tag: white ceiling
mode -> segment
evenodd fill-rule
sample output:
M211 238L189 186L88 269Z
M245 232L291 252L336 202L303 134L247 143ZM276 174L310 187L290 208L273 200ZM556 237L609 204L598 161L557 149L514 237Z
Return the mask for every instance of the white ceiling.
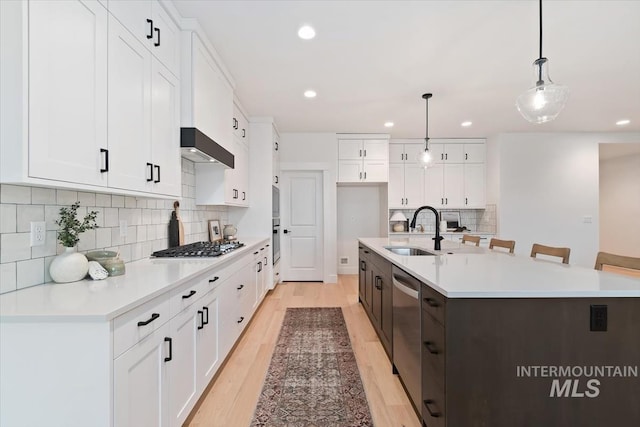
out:
M394 138L423 138L425 133L425 102L420 96L427 91L435 94L429 102L429 136L433 138L485 136L506 132L608 131L640 131L640 1L583 1L545 0L543 4L544 57L549 58L550 76L555 82L569 86L570 97L567 105L554 122L540 125L528 124L515 109L516 97L533 84L532 62L538 57L538 2L534 0L472 1L232 1L173 0L177 10L185 17L197 17L236 82L236 94L249 114L255 116L273 116L281 132L358 132L391 133ZM317 33L316 39L304 41L297 37L297 29L304 23L313 25ZM301 94L310 87L318 92L317 98L308 101ZM615 125L616 120L629 118L632 124L622 127ZM470 128L461 128L460 123L467 120L474 122ZM389 120L396 123L391 131L382 125Z

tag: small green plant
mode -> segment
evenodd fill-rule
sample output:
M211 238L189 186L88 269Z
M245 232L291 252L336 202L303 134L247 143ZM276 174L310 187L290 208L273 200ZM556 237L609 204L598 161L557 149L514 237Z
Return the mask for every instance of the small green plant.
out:
M61 228L58 232L58 239L63 246L68 247L75 247L79 240L79 234L87 230L98 228L95 221L97 215L97 211L92 211L85 216L81 223L77 218L77 210L80 205L79 201L66 208L60 208L60 219L55 222Z

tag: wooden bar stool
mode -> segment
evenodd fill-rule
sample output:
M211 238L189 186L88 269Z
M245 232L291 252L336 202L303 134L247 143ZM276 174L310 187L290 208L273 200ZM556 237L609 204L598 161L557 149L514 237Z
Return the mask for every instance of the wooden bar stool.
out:
M562 264L569 264L570 248L554 247L546 246L534 243L532 247L531 253L530 257L536 258L536 255L539 254L558 257L562 258Z
M640 271L640 258L618 255L613 254L604 252L598 252L594 268L597 270L603 270L603 266L607 266L618 267L631 270L636 270ZM622 271L616 270L615 272L626 274ZM635 276L637 274L631 274Z
M471 243L475 244L475 246L479 246L480 242L480 236L476 236L464 234L462 237L462 243L465 244L468 242Z
M489 249L493 249L494 247L498 247L508 249L510 253L514 253L515 244L515 240L503 240L495 238L491 238L489 245Z

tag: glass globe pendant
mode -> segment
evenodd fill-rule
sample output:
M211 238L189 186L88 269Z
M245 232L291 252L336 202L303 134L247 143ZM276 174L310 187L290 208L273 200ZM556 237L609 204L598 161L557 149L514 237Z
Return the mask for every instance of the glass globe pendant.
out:
M527 121L534 123L543 123L554 120L558 115L565 105L569 95L568 86L556 84L550 79L548 69L548 62L547 58L540 58L533 62L535 77L535 85L523 93L517 98L516 105L518 110Z
M428 100L432 97L432 93L422 94L422 98L426 100L426 121L425 144L425 149L423 153L420 157L420 164L425 168L429 167L432 163L433 159L428 146L429 141L428 132Z
M534 74L534 85L518 97L516 101L516 107L523 117L530 122L539 124L554 120L564 107L569 96L568 86L556 84L550 79L548 69L548 59L542 56L542 0L539 0L539 58L533 62Z

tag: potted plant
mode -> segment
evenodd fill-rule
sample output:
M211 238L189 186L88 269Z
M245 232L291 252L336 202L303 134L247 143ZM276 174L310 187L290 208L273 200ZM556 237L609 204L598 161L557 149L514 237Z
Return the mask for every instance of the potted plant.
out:
M68 208L64 207L60 209L60 218L55 222L60 228L58 231L58 241L64 246L64 252L56 257L52 262L49 269L50 276L55 282L62 283L71 282L81 280L85 277L88 271L88 260L84 255L75 251L75 248L79 240L79 235L84 231L97 228L95 220L97 215L97 211L92 211L87 214L81 222L77 217L77 213L80 203L76 202Z

